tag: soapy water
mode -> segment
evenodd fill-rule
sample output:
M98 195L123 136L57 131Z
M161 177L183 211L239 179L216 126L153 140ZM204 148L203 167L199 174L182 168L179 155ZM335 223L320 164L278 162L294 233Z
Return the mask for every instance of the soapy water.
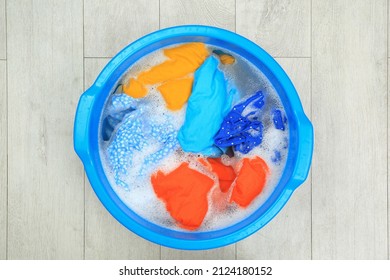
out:
M219 189L217 177L198 162L202 155L186 153L180 149L180 145L157 165L150 168L145 172L140 172L145 158L159 149L160 144L156 142L149 143L144 150L134 152L132 162L127 168L127 174L121 178L128 188L116 183L107 150L110 141L99 140L101 158L104 171L113 189L121 200L131 209L140 216L153 223L168 228L181 231L188 231L178 226L166 209L164 202L157 197L153 189L150 178L153 173L160 170L166 173L176 169L182 162L188 162L190 167L208 176L214 180L214 185L208 194L209 208L201 226L195 231L200 232L222 229L241 221L258 209L268 198L277 185L283 173L287 158L289 129L287 123L284 130L276 129L272 119L272 110L279 109L285 117L284 109L279 97L272 85L260 70L247 60L233 52L218 47L218 49L233 55L236 60L234 64L230 65L219 64L219 69L224 72L228 91L233 88L238 90L232 105L236 104L260 90L265 94L265 104L262 108L261 120L263 124L263 139L261 144L247 154L235 153L233 158L223 154L222 159L223 164L234 166L237 175L240 168L239 163L242 158L258 156L265 160L270 170L264 190L252 202L248 207L242 208L233 203L228 203L233 187L226 193L222 193ZM184 122L185 117L186 105L179 111L171 111L166 108L164 100L157 89L158 85L148 86L148 95L141 101L145 108L142 118L149 118L162 123L167 119L175 129L179 130ZM117 84L124 84L131 77L135 77L141 72L166 60L162 49L153 52L137 61L120 80ZM104 131L103 120L109 115L112 95L108 99L101 117L101 131ZM210 54L216 48L208 44Z

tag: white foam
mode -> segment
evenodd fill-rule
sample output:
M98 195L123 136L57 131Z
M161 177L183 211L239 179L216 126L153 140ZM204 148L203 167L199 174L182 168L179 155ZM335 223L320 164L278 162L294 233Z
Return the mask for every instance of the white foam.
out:
M261 72L249 62L236 54L225 50L235 56L236 62L232 65L220 65L220 69L224 72L228 83L228 89L236 88L238 92L235 103L241 99L245 99L257 91L262 90L266 97L266 104L263 108L263 122L264 126L263 143L254 149L247 155L236 154L234 159L224 155L221 161L225 164L234 166L237 173L240 168L239 163L241 158L259 156L266 161L271 171L263 191L247 208L243 209L233 204L224 203L229 200L232 188L226 194L222 194L219 190L216 176L197 161L204 156L185 153L179 148L169 156L162 160L157 169L168 173L176 168L183 162L190 162L190 167L213 178L214 185L208 195L209 201L209 210L201 226L197 231L209 231L224 228L242 220L259 208L270 195L281 178L287 157L286 140L289 134L288 124L285 131L278 130L274 127L271 116L271 109L276 107L284 111L280 99L271 84ZM166 210L163 202L156 197L150 181L151 172L142 177L138 176L136 170L141 166L146 155L157 149L158 143L151 145L144 151L135 154L133 163L129 170L129 175L125 180L129 187L129 191L124 190L121 186L116 185L110 167L105 150L108 143L100 142L101 157L103 161L103 166L110 183L114 190L125 204L135 212L149 221L168 228L185 231L177 226L175 222ZM173 112L167 109L161 95L156 89L158 85L148 88L149 92L144 100L145 104L153 104L145 110L145 117L161 116L161 123L167 117L177 130L182 126L185 116L185 106L179 111ZM157 50L136 62L123 77L119 83L125 82L131 77L135 77L142 71L165 60L162 50ZM281 161L277 164L273 163L274 149L281 152ZM215 196L219 196L222 203L215 203ZM208 46L211 52L214 47Z

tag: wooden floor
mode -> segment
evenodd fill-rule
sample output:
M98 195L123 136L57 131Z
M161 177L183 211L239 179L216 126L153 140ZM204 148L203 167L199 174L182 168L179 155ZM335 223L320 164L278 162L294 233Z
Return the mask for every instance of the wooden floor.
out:
M389 141L388 126L389 6L388 0L220 0L126 0L0 0L0 259L283 259L389 259L389 216L388 157ZM141 36L164 27L183 24L201 24L217 26L234 31L254 41L275 57L292 79L298 91L306 112L312 121L315 129L315 148L311 174L308 179L295 193L287 205L271 223L254 235L236 244L215 250L192 252L180 251L158 246L132 234L112 218L96 198L85 176L81 162L73 151L72 133L75 109L80 95L91 83L109 59L125 46Z

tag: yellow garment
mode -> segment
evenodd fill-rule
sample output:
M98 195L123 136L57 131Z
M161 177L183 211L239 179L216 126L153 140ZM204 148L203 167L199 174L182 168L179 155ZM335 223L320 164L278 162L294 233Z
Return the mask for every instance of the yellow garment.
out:
M234 63L235 61L235 57L230 54L226 53L221 50L219 50L217 49L212 52L218 56L222 64L226 65L230 65Z
M229 65L233 64L235 62L235 58L232 56L227 54L223 54L219 56L219 58L222 64L227 65L225 64Z
M166 103L168 109L173 110L177 110L181 109L183 105L187 102L192 90L193 76L189 78L177 79L168 81L157 88L162 95Z
M163 83L159 88L165 92L162 94L167 104L167 107L173 110L180 109L184 104L190 95L192 86L192 77L191 79L191 84L188 79L174 81L175 79L184 78L189 74L193 73L204 61L208 55L208 51L204 43L195 42L181 45L180 46L164 50L164 55L168 57L169 59L160 64L155 66L148 70L140 73L136 79L130 79L128 83L123 86L123 91L130 96L134 98L141 98L147 95L147 85L151 85ZM167 92L174 90L175 94Z
M141 83L137 80L131 77L128 83L123 85L123 91L127 94L134 98L142 98L146 96L147 94L147 88Z

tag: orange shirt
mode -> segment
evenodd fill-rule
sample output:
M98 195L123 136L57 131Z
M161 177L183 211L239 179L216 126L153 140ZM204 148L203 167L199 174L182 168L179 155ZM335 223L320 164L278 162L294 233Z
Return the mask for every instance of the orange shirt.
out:
M178 168L167 174L160 171L152 175L151 180L154 190L158 198L163 200L169 213L178 223L182 227L191 230L198 228L201 224L208 210L208 204L207 195L209 191L214 184L213 180L207 176L195 170L190 168L188 163L182 163Z
M242 207L247 207L262 191L266 183L267 176L269 172L269 169L265 161L259 157L256 157L252 159L244 158L242 164L242 166L238 174L235 185L232 192L231 201L236 203Z
M191 94L193 78L186 77L195 71L202 64L209 54L205 44L198 42L188 43L175 47L164 50L164 55L168 57L169 59L153 67L146 71L140 73L137 78L131 78L127 84L123 85L123 92L134 98L141 98L147 96L147 85L161 84L158 88L162 94L168 108L172 110L179 110L185 103Z

